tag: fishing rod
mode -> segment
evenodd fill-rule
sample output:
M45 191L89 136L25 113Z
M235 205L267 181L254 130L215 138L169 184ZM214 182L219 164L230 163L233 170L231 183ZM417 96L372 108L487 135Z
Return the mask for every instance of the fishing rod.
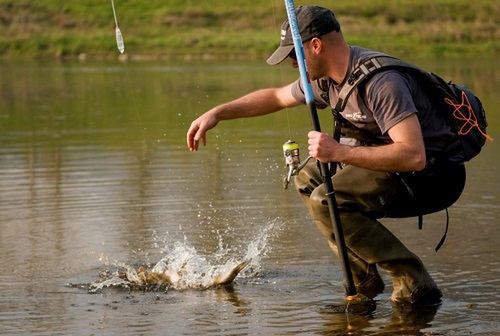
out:
M355 287L348 257L347 250L343 233L330 170L328 163L320 162L320 170L326 190L329 211L331 219L340 261L343 274L343 279L346 291L348 301L354 300L357 295L357 291ZM300 74L300 78L305 95L306 103L308 107L310 119L312 127L315 131L321 132L321 129L314 99L305 61L304 51L299 29L293 0L285 0L286 9L298 64Z

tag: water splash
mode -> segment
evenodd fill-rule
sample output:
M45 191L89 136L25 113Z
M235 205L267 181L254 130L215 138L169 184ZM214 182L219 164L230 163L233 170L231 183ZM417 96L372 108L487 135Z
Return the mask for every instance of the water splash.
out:
M273 221L269 222L268 225L261 229L254 239L248 244L246 253L243 259L251 259L252 261L251 267L254 272L259 272L261 268L261 260L266 257L268 253L272 250L271 242L278 236L283 224L279 218L278 218Z
M164 241L160 251L165 256L154 265L146 265L136 268L119 261L109 262L108 258L103 253L99 253L99 259L106 263L119 267L115 272L104 272L99 280L89 285L89 292L94 293L99 292L108 287L116 287L132 289L160 290L164 291L170 289L182 290L191 288L204 289L226 284L232 282L237 275L241 278L257 277L262 267L262 260L271 250L271 243L278 235L282 224L278 218L268 223L264 228L260 228L252 241L235 247L230 247L224 243L223 235L217 231L218 241L218 250L208 255L201 254L195 247L191 245L186 237L181 241L170 242ZM155 247L159 247L158 240L155 236Z

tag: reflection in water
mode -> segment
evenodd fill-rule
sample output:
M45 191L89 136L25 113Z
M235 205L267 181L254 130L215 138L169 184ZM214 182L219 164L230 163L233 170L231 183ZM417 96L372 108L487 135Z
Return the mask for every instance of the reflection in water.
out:
M412 251L422 257L444 294L442 306L419 310L387 302L391 288L376 297L372 307L345 314L345 300L340 268L294 192L281 189L284 166L281 147L288 138L297 141L304 151L309 122L306 111L300 108L260 118L225 122L208 136L208 146L196 154L186 151L185 133L192 119L213 105L259 87L279 85L296 77L296 71L257 65L127 64L131 88L122 65L90 64L0 65L0 207L0 334L152 334L199 335L272 334L433 335L492 334L500 328L497 316L500 308L498 252L496 235L500 210L498 198L499 182L495 168L500 162L498 143L487 143L479 157L468 164L468 182L462 198L450 210L450 230L445 244L437 254L432 251L442 234L445 216L440 213L424 217L424 229L420 232L414 219L384 221ZM127 292L108 287L99 295L89 295L64 283L94 283L105 267L152 265L183 250L194 260L204 259L207 263L193 273L214 272L224 266L251 258L253 262L242 271L231 289L205 291ZM482 100L488 114L490 136L500 139L500 120L494 110L498 103L494 88L500 87L499 61L469 62L419 62L421 66L469 86ZM320 116L327 130L331 121L328 110ZM107 264L95 259L98 254L109 256ZM130 100L132 89L137 107Z
M342 335L347 334L352 335L383 334L392 335L396 334L409 335L421 335L420 331L431 326L434 318L439 309L439 305L417 306L413 306L406 304L385 302L384 305L391 305L387 315L380 313L377 309L377 301L369 301L364 303L358 303L356 307L346 307L346 305L336 306L331 305L321 309L321 314L325 321L324 324L325 327L321 334L328 335Z

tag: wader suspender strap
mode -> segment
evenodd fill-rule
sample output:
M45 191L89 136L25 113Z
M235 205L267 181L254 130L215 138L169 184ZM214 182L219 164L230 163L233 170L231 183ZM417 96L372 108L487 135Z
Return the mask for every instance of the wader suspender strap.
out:
M357 86L368 77L383 70L393 69L405 71L418 75L418 80L423 77L430 81L434 81L430 74L411 64L389 56L380 56L369 59L364 62L357 68L353 71L341 90L335 106L332 110L334 118L334 138L338 141L340 138L342 123L350 123L340 114L345 108L349 97ZM444 242L447 236L449 221L449 214L448 209L445 209L447 218L445 231L443 236L435 249L436 253ZM418 215L418 228L421 230L423 226L423 215Z

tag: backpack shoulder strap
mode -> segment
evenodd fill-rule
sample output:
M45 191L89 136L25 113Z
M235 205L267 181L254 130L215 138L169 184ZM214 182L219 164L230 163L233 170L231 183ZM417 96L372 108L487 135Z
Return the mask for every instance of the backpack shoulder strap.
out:
M337 114L344 110L349 97L357 86L367 78L374 74L384 70L393 69L398 69L410 71L414 73L418 73L428 78L430 74L411 64L390 56L379 56L367 60L364 62L357 68L353 71L341 90L334 109L334 113Z
M434 97L439 88L439 96L450 95L447 83L439 77L431 73L425 71L412 64L406 62L393 57L384 55L371 58L365 61L358 67L354 69L340 91L334 108L332 108L332 112L334 119L334 134L338 139L343 131L346 135L346 130L353 128L352 124L340 114L345 109L348 99L355 89L359 85L369 77L379 72L392 69L401 71L409 74L419 82L420 82L427 92ZM373 137L369 134L362 134L358 128L355 135L351 134L352 137L359 139L368 143L375 143Z

